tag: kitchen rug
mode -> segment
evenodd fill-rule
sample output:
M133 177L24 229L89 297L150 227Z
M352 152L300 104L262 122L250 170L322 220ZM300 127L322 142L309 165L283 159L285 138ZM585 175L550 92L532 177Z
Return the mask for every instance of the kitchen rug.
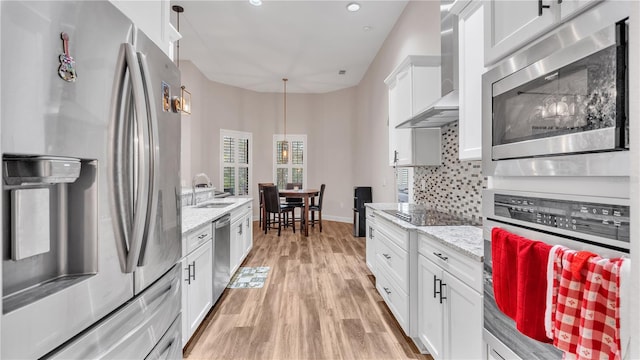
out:
M262 288L267 278L270 267L240 267L234 275L229 284L226 288Z

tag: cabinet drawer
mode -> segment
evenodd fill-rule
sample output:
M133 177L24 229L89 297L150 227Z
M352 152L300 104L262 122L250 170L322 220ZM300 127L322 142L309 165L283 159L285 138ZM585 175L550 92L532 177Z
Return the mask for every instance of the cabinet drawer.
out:
M201 245L207 241L212 239L212 226L213 225L209 224L197 229L193 232L187 236L186 243L186 253L183 255L186 255L190 253Z
M384 272L386 276L401 288L404 292L408 292L408 281L409 275L408 271L409 267L408 254L395 243L388 238L385 234L379 233L376 236L376 258L375 262L379 272Z
M394 285L394 283L388 279L383 273L376 277L376 288L393 314L405 333L405 334L409 335L409 298L407 294Z
M408 231L377 215L376 220L376 225L379 231L379 232L383 233L391 240L404 250L408 252L409 244L409 235Z
M433 239L427 235L420 233L418 239L418 252L456 277L476 291L481 293L483 292L482 269L482 262L477 261L457 252L457 251L442 244L437 240Z

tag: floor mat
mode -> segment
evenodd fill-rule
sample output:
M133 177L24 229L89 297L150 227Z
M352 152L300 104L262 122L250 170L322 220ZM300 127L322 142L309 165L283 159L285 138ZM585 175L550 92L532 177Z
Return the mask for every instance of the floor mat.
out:
M227 288L262 288L267 278L270 267L240 267L231 280Z

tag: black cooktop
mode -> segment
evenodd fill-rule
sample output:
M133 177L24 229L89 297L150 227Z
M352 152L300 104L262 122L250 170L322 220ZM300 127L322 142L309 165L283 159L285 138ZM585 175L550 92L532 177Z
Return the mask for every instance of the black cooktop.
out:
M461 218L452 214L441 212L437 210L415 206L405 207L400 209L384 210L383 211L409 223L415 226L449 226L476 225L470 220Z

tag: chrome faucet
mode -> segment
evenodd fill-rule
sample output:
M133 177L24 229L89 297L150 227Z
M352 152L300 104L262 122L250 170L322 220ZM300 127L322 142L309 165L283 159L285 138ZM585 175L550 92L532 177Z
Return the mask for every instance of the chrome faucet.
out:
M196 191L195 190L198 185L205 185L205 187L211 187L212 185L210 179L207 175L203 173L199 173L194 176L192 180L192 198L191 205L197 205ZM207 181L203 182L202 181L203 179Z

